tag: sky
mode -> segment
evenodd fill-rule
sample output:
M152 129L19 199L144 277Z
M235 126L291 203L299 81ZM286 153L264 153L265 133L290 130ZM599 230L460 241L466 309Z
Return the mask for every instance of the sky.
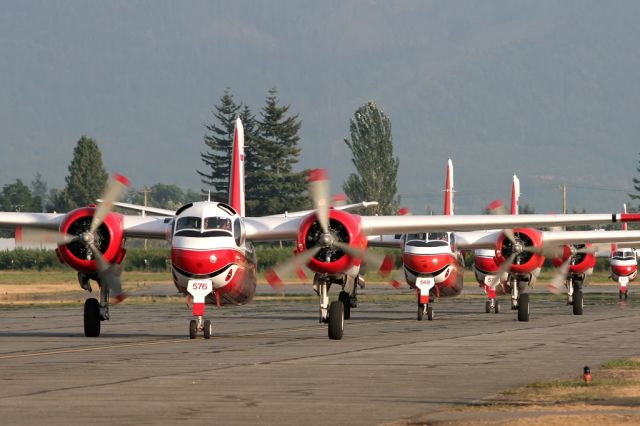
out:
M0 149L0 186L21 178L28 183L39 172L51 187L62 187L75 143L84 134L97 140L107 169L127 175L136 187L162 182L199 190L203 187L195 170L202 168L204 125L212 121L211 112L228 86L238 102L245 102L258 114L269 89L277 86L280 100L302 119L300 168L326 167L333 179L333 191L337 193L348 174L354 172L344 138L348 136L349 122L357 108L373 98L392 121L395 152L401 161L397 187L403 204L414 211L441 210L446 160L454 159L457 212L476 213L495 198L508 198L513 173L521 178L522 202L534 206L537 212L561 210L560 184L567 184L569 207L598 212L618 210L632 188L631 178L637 175L640 87L637 76L640 68L639 27L640 3L629 1L606 2L592 1L322 1L28 1L0 1Z

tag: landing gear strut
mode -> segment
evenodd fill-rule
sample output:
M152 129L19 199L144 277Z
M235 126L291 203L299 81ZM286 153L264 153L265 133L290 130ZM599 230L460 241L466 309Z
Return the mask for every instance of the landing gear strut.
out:
M339 300L334 301L329 304L329 297L328 293L331 285L331 277L318 274L314 274L314 287L319 297L319 323L328 323L328 337L333 340L341 340L344 332L344 321L347 317L346 309L349 309L349 318L351 305L349 293L342 291L339 296Z
M187 288L188 293L193 297L192 314L197 318L190 320L189 326L189 335L190 339L196 339L198 331L202 331L205 339L211 339L213 332L211 320L204 320L205 304L205 300L206 296L213 292L212 280L189 280ZM218 300L219 295L216 294Z
M86 299L84 307L84 315L83 319L84 327L84 333L86 337L99 337L101 330L101 321L109 320L109 288L99 282L98 283L100 290L100 300L93 298ZM91 287L89 283L90 276L88 275L79 273L78 276L81 287L87 291L91 291Z

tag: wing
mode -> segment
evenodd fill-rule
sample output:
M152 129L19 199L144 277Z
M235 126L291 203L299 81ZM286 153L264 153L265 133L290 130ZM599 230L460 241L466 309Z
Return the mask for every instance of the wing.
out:
M350 211L373 206L377 206L379 203L376 201L362 201L364 202L332 207L336 210L346 211ZM288 212L283 214L271 215L266 217L277 217L281 218L294 217L302 217L314 212L313 210L304 210L306 211Z
M509 229L523 227L531 227L536 228L552 226L563 226L625 222L635 222L640 221L640 214L597 214L539 215L533 214L531 215L492 215L418 216L362 216L361 223L363 232L367 235L397 234L414 232L471 231L487 229Z
M134 238L165 239L169 234L172 218L149 216L127 215L122 215L123 219L124 232L124 236ZM5 228L14 229L18 227L24 227L58 231L67 214L53 213L0 212L0 228Z
M166 216L171 217L175 216L175 211L171 210L152 207L120 202L113 202L113 205L123 209L141 212L143 215L149 213L156 216ZM96 202L100 203L103 201L99 198Z

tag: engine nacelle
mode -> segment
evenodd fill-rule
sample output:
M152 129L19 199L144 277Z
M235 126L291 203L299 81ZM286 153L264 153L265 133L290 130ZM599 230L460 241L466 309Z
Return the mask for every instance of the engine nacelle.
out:
M566 261L571 257L572 257L569 268L569 273L584 273L591 269L595 266L597 260L594 254L590 252L578 253L575 252L576 250L587 249L593 245L591 244L581 245L572 246L568 245L564 245L562 251L562 255L551 259L553 266L557 268L561 266Z
M368 241L366 237L362 232L360 217L343 211L329 209L329 231L336 240L349 245L362 251L366 249ZM338 274L343 273L352 267L360 265L361 259L350 255L335 247L324 247L308 262L308 267L312 270L319 273ZM319 244L323 232L314 213L304 218L300 226L296 243L296 255Z
M117 213L108 213L95 233L95 245L102 254L106 262L118 264L122 262L126 253L124 246L124 231L123 216ZM79 241L59 246L56 250L60 259L74 269L86 273L95 273L98 268L97 263L93 258L90 249ZM72 211L67 214L60 226L60 232L73 236L77 236L89 230L94 215L95 207L83 207Z
M542 247L542 237L540 231L530 228L517 228L512 231L516 241L516 245L503 234L498 239L496 245L496 262L501 265L514 253L517 253L510 267L510 271L516 273L531 273L536 269L541 267L544 261L544 256L539 253Z

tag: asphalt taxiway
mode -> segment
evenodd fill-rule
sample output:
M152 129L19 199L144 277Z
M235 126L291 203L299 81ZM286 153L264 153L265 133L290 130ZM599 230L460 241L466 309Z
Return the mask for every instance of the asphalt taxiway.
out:
M585 297L585 315L575 317L563 301L532 298L531 322L519 323L514 312L505 309L499 314L485 314L482 299L466 298L437 301L435 321L417 322L414 303L395 301L361 303L346 323L343 341L328 340L326 327L317 323L316 303L294 302L258 302L248 306L219 309L208 307L208 316L214 320L214 338L191 340L187 337L189 312L184 305L173 303L143 304L126 302L113 308L111 321L104 323L101 337L90 339L82 335L82 306L11 308L0 308L0 418L3 424L173 424L184 421L211 424L341 424L378 424L435 412L446 406L468 404L510 387L580 372L585 364L595 367L608 359L640 355L640 300L633 298L625 305L619 305L614 287L608 287L611 297ZM384 294L393 290L373 289L368 292Z

